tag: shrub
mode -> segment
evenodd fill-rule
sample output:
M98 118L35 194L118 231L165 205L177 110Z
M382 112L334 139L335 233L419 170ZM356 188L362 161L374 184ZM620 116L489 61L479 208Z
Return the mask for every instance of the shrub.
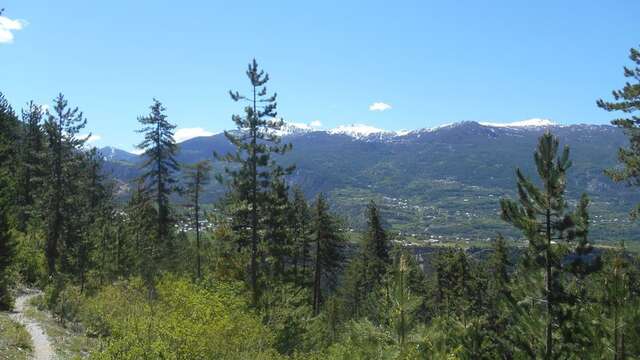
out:
M137 359L141 358L190 359L272 359L280 357L273 347L273 336L238 294L238 287L232 284L218 283L214 285L197 285L188 280L172 277L164 277L157 285L153 293L146 291L140 280L134 280L107 287L87 303L83 310L85 320L90 329L98 335L107 336L102 350L91 355L95 359Z

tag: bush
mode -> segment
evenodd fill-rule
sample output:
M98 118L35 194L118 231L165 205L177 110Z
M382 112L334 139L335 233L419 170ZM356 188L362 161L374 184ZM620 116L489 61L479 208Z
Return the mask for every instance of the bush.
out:
M280 358L273 345L275 339L238 294L238 286L221 283L214 285L197 285L187 280L165 276L158 284L154 292L147 292L140 280L128 281L105 288L83 308L83 316L90 329L98 335L106 336L103 350L92 354L93 359L137 359L141 358L188 359L271 359Z
M69 283L64 275L58 274L53 283L45 287L43 302L35 304L42 311L44 306L55 315L62 324L64 326L67 321L71 322L75 322L79 321L79 315L83 300L79 287Z
M16 233L17 243L17 249L14 263L15 269L23 283L30 286L42 285L47 276L46 263L45 257L40 243L43 241L38 233L35 231L28 235L20 233Z

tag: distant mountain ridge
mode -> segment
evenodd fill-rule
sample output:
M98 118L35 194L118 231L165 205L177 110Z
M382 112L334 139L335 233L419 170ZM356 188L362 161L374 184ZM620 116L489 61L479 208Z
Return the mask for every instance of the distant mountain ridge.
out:
M310 197L322 191L328 194L337 210L347 218L350 226L357 228L363 226L362 211L369 199L380 202L394 232L425 237L441 235L471 238L487 238L499 232L515 235L497 216L499 197L515 195L515 167L521 167L525 173L534 178L533 153L539 136L549 130L559 137L562 145L569 145L574 166L570 169L568 181L568 196L575 201L583 190L591 196L595 236L611 238L640 239L637 226L627 220L627 212L639 198L636 190L614 183L603 174L603 170L616 165L617 148L627 145L627 139L620 129L609 125L559 125L543 118L505 124L466 122L449 124L434 128L394 132L363 125L344 126L329 130L322 130L308 126L289 125L282 130L283 141L293 143L293 151L280 160L286 164L296 164L296 170L289 181L300 186ZM180 143L179 162L189 163L212 158L213 151L224 153L234 150L222 133L210 136L194 138ZM107 160L106 170L124 183L130 182L137 172L138 155L108 149L102 153ZM208 192L211 201L224 191L220 185L212 185ZM220 164L214 164L215 171L220 171Z

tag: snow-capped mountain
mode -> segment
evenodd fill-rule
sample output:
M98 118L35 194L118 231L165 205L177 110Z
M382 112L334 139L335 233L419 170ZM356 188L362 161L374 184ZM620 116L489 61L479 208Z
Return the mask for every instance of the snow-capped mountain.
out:
M138 155L116 148L114 147L109 146L99 149L98 151L104 160L107 161L118 162L116 161L131 162L135 162L139 159Z
M479 122L482 126L497 127L519 128L522 127L543 127L558 126L558 124L548 119L533 118L530 119L508 123Z
M498 198L514 194L515 188L514 170L519 167L527 175L536 175L532 155L539 137L548 129L560 138L561 145L570 147L573 164L567 184L572 200L584 191L592 198L595 209L624 218L635 202L640 200L634 191L613 182L604 175L603 169L615 166L617 149L629 143L621 129L607 125L560 125L544 119L531 119L512 123L494 123L462 122L411 131L390 131L371 126L354 124L325 130L307 124L289 123L281 129L282 141L293 145L293 150L283 156L275 155L284 166L296 164L296 169L290 178L291 183L300 186L311 197L321 191L334 199L340 211L353 219L358 217L369 199L414 199L415 205L405 205L388 212L389 217L397 216L403 223L407 218L416 219L416 230L432 225L433 217L448 214L447 226L456 233L468 231L470 236L494 236L497 231L508 231L494 215L499 207ZM212 153L224 154L235 151L223 133L186 140L179 144L178 162L184 164L213 159ZM124 183L131 184L140 173L140 157L112 148L103 148L102 153L106 160L105 171ZM226 188L213 183L207 194L211 201L222 194ZM640 230L626 229L625 236L639 238ZM475 214L480 218L470 217L456 218L457 214ZM481 224L474 228L467 225L471 218ZM435 215L426 216L426 209L432 209ZM593 231L604 234L609 230L601 229ZM616 224L616 232L620 233L620 224ZM415 213L410 209L423 209Z
M353 124L349 125L342 125L332 129L328 130L327 133L334 135L336 134L347 135L358 139L370 137L372 135L387 134L391 135L395 133L386 130L363 124Z
M329 134L336 134L347 135L358 140L373 140L377 139L384 140L393 140L397 137L401 137L409 135L435 132L442 129L459 126L469 123L479 124L484 127L499 128L510 128L514 129L521 128L542 128L560 126L556 123L548 119L534 118L508 123L484 122L461 122L444 124L429 128L423 128L415 130L403 130L391 131L363 124L342 125L326 131Z

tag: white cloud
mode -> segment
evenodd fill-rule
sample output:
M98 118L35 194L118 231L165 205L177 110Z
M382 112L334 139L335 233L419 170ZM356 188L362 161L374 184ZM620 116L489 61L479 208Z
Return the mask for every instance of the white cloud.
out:
M27 21L16 19L14 20L4 16L0 16L0 43L12 43L14 39L13 31L18 31L22 29L27 25Z
M315 128L317 127L321 127L322 125L321 121L317 120L312 121L309 125L310 125L310 126Z
M214 135L214 133L210 132L198 127L199 128L182 128L177 130L174 135L174 140L178 143L197 137L208 136Z
M389 110L393 107L391 105L383 102L375 102L369 106L369 110L372 111L378 111L382 112L383 111Z

